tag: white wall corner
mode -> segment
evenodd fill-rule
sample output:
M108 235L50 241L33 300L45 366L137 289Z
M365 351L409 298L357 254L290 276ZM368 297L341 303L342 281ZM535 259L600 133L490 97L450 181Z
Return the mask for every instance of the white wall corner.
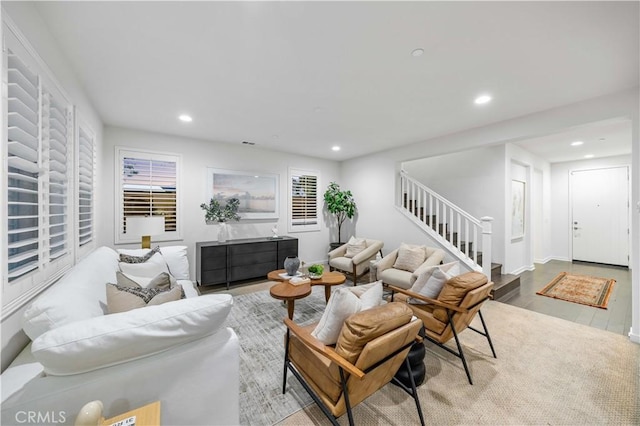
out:
M633 328L631 327L629 332L628 335L630 340L635 343L640 344L640 334L635 333L633 332Z

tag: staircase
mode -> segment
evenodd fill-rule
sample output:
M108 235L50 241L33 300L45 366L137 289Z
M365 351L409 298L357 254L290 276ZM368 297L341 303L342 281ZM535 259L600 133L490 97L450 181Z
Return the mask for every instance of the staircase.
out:
M511 274L502 274L502 265L497 263L491 263L491 224L492 218L488 217L477 219L419 182L415 180L402 171L400 175L401 198L397 204L399 211L416 224L453 256L473 270L482 272L494 282L494 288L491 294L495 300L506 300L519 290L520 282L519 277ZM486 257L483 260L483 251Z

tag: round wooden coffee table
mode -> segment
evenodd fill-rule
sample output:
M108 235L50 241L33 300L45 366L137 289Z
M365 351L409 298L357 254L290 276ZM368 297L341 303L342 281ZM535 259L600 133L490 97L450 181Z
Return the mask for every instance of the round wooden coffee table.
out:
M273 298L286 301L287 309L289 319L293 319L295 300L303 298L307 296L311 293L311 287L309 283L295 286L286 281L275 283L270 289L270 294Z
M343 273L335 271L331 271L329 272L324 272L322 276L317 279L311 279L311 286L318 285L323 285L325 288L325 301L328 302L331 294L331 287L337 285L343 284L346 280L346 277ZM268 273L267 278L273 281L287 281L279 274L285 274L287 270L283 269L275 270Z

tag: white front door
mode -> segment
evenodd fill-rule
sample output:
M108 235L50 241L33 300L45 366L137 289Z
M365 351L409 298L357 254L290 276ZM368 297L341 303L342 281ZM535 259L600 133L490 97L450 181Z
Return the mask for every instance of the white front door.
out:
M621 167L576 171L571 172L571 198L572 208L573 260L628 266L629 262L629 186L628 167Z

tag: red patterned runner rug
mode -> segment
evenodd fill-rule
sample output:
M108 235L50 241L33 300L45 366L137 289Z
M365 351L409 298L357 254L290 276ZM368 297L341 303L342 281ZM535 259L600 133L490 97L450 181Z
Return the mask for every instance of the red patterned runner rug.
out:
M603 309L607 309L608 301L616 280L590 276L570 274L566 272L562 272L541 290L536 293L537 294L567 301L575 303L587 305Z

